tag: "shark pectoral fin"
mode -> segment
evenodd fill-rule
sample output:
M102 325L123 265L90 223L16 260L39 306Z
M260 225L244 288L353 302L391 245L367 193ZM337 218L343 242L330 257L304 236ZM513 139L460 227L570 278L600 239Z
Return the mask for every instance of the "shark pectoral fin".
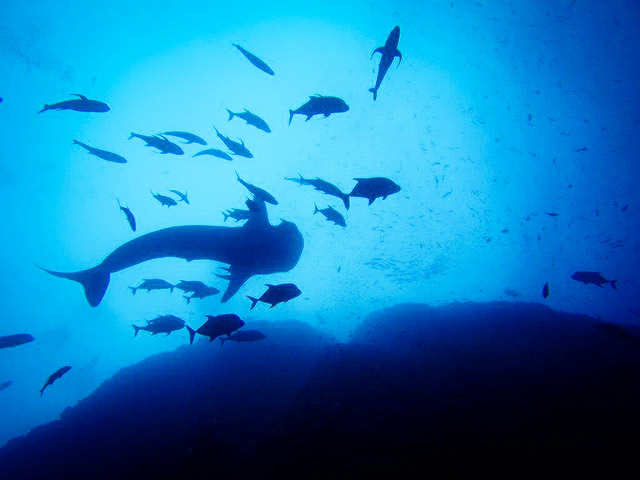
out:
M234 296L246 281L249 277L248 275L236 274L232 273L229 277L229 283L222 297L221 302L224 303Z
M372 52L371 57L372 58L374 57L372 56L376 53L384 54L384 47L378 47Z
M394 55L394 57L399 57L398 68L402 60L402 55L400 51L396 49L396 51Z

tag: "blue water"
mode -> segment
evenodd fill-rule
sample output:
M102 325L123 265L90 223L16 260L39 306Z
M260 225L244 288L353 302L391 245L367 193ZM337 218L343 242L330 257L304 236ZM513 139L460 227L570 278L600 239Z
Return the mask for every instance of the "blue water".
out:
M623 324L637 322L639 204L639 40L640 9L634 1L422 2L246 2L236 5L194 1L184 5L116 1L89 7L83 2L4 2L0 7L0 122L3 137L0 176L4 201L0 288L3 293L0 335L31 333L35 342L0 352L0 382L14 381L0 396L0 444L54 419L122 368L156 353L171 351L189 341L185 330L165 336L134 335L131 326L162 314L176 314L197 328L208 314L235 312L247 322L300 320L320 330L332 342L346 342L369 312L409 301L441 306L452 302L505 300L543 303L552 308ZM293 271L250 279L228 303L220 305L220 295L187 304L175 291L131 294L126 287L147 278L202 280L224 291L227 282L215 276L219 265L207 261L153 260L114 274L103 302L90 308L79 285L48 275L34 265L71 272L93 266L116 247L138 235L174 225L225 225L221 211L243 207L248 192L235 180L235 172L274 194L280 205L267 207L273 224L283 218L296 223L306 240L302 257ZM231 161L191 156L205 146L185 145L185 156L157 155L137 140L127 140L130 132L150 134L172 130L190 131L208 140L208 148L224 149L212 126L234 139L242 138L255 156ZM356 177L389 177L403 190L368 207L365 199L353 198L348 212L340 200L284 180L299 174L326 179L349 193ZM298 115L288 127L288 109L300 107L312 94L335 95L347 101L350 111L307 121ZM379 56L369 58L398 24L403 63L390 69L374 102L368 90L375 82ZM300 287L303 295L270 311L263 303L251 311L247 295L261 295L265 283L290 283ZM109 103L108 113L38 112L44 105L67 99L74 92ZM597 271L618 282L618 291L579 283L569 277L577 270ZM265 134L237 119L228 122L226 109L254 111L268 122L273 133ZM73 138L124 155L128 164L106 163L72 144ZM165 193L170 189L187 190L191 204L162 208L148 190ZM265 60L276 73L271 77L252 66L231 44L238 43ZM313 214L315 201L321 209L331 204L346 217L344 230ZM65 364L74 368L40 397L38 392L49 375ZM117 206L116 197L135 213L139 229L134 236ZM551 288L547 300L540 294L545 281Z

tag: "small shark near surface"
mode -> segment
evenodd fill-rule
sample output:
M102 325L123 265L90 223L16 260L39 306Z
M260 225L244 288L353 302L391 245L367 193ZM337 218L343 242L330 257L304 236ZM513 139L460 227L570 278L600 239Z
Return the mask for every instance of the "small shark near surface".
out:
M386 41L385 45L374 50L371 56L372 58L375 53L380 53L381 56L375 87L368 90L373 93L374 102L377 98L377 92L387 72L396 56L399 57L399 64L403 58L401 52L397 49L399 41L400 31L399 26L396 26L390 33Z
M83 95L79 94L72 94L80 98L63 101L50 105L45 103L44 107L37 113L41 113L48 110L71 110L81 112L87 112L102 113L107 112L111 109L106 103L99 101L89 99Z
M303 237L295 224L284 220L276 226L269 223L266 207L263 201L251 200L250 219L241 227L208 226L202 225L176 226L154 231L128 241L107 255L102 262L91 268L75 272L60 272L41 268L52 275L78 282L83 286L87 300L92 307L99 305L105 294L109 284L111 274L153 259L172 257L182 258L188 261L199 260L211 260L227 264L229 274L221 277L229 281L227 288L222 298L222 302L228 301L250 277L289 271L295 267L302 253L304 245Z

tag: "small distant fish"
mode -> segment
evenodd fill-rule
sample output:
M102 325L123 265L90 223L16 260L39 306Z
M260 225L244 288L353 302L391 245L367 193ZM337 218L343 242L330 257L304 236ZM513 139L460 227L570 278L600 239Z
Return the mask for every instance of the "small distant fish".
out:
M253 158L253 154L247 148L241 139L239 143L232 140L228 137L220 133L215 126L214 126L217 136L221 139L226 146L233 154L247 158Z
M514 298L519 296L521 295L517 292L511 289L508 289L508 288L504 290L504 293L509 296Z
M185 325L184 320L173 315L162 315L148 321L146 326L138 327L140 326L132 325L134 332L134 336L137 336L140 330L148 331L153 335L151 336L161 333L166 333L167 337L172 332L182 329Z
M349 195L344 193L336 186L329 182L316 177L315 179L306 179L299 175L299 178L286 178L284 179L298 183L301 185L309 185L314 187L314 189L323 193L340 198L343 202L346 209L349 210L350 206Z
M622 212L626 212L628 209L629 205L627 204L625 204L621 209Z
M169 289L171 294L175 286L164 280L160 279L144 279L141 284L135 287L128 286L134 296L137 290L145 290L149 292L153 290L158 290Z
M191 296L184 295L183 297L187 302L188 305L193 298L199 299L203 299L210 296L220 293L220 290L214 287L205 286L205 288L198 289L192 292Z
M583 147L579 148L573 151L577 153L586 151L589 149L586 147Z
M209 337L209 342L222 335L230 335L235 331L244 326L245 322L236 314L224 314L216 316L206 315L207 321L200 327L196 330L194 330L187 325L186 327L190 335L190 343L192 344L196 334Z
M560 214L556 213L550 212L546 212L544 213L552 217L556 217Z
M374 177L370 178L354 178L354 180L358 182L349 195L352 197L359 197L368 199L370 205L378 198L386 199L390 195L400 191L401 187L388 178L382 177Z
M597 272L578 271L573 274L571 278L586 285L591 284L598 285L601 289L603 284L610 283L613 289L617 291L617 280L607 280L601 273Z
M368 90L373 93L374 102L377 98L377 93L382 81L393 62L396 56L399 60L398 67L400 64L402 59L402 55L398 48L400 32L399 26L396 26L389 34L384 46L375 49L371 56L372 59L375 53L380 53L381 55L375 86Z
M228 121L231 121L235 115L236 116L244 120L249 125L251 125L258 129L267 133L271 133L271 129L263 119L249 111L245 107L244 112L236 113L227 108L229 115Z
M15 335L0 336L0 349L15 347L24 344L34 341L34 337L28 334L13 334Z
M149 136L130 132L129 140L133 138L138 138L146 142L146 146L157 149L162 154L166 154L170 153L176 155L183 155L184 152L180 146L170 141L165 137L161 135L157 135Z
M270 75L274 75L274 71L261 59L255 55L245 49L239 45L234 43L235 44L231 44L238 49L245 57L252 64L259 69L266 73Z
M83 143L75 139L74 138L73 143L78 145L86 149L89 153L102 159L110 162L117 163L127 163L127 160L123 157L119 155L109 151L96 148Z
M248 342L260 341L261 340L266 339L266 335L259 331L255 330L241 330L243 331L238 331L226 337L219 337L221 341L221 347L223 346L225 341L234 341L239 343Z
M187 196L187 194L186 190L184 194L177 190L172 190L170 189L169 191L175 194L179 197L179 201L185 202L186 204L190 204L190 203Z
M52 374L50 375L42 389L40 391L40 395L42 396L45 389L49 386L53 384L56 380L60 378L72 368L71 366L64 366Z
M319 209L314 202L315 209L313 213L322 213L328 221L330 221L337 225L344 227L346 227L346 222L343 216L336 210L330 206L324 209Z
M309 97L309 100L304 104L295 110L290 109L289 112L290 116L289 121L289 125L290 125L294 115L299 114L306 116L306 122L315 115L323 114L325 118L334 113L348 112L349 108L345 101L340 98L331 96L314 95Z
M49 105L50 104L45 104L43 108L37 113L41 113L48 110L71 110L81 112L88 112L101 113L108 112L111 108L105 103L100 101L88 99L87 97L79 94L71 94L80 98L76 99L68 100Z
M251 310L255 307L258 302L261 302L270 304L272 308L281 303L283 303L295 298L301 294L301 292L295 284L288 283L286 284L278 284L280 285L266 284L269 289L258 298L250 296L246 297L252 301Z
M136 230L136 221L134 216L128 207L124 207L120 204L119 199L117 199L118 205L120 209L125 215L126 218L133 232L137 231Z
M196 143L202 145L207 145L206 141L200 137L194 134L188 132L178 131L169 131L164 133L164 135L174 136L186 140L182 143L189 144Z
M545 298L546 299L549 295L549 285L547 281L543 287L542 292L543 298Z
M240 221L244 221L249 219L251 214L250 210L240 209L234 208L225 212L221 212L223 213L225 223L228 218L236 219L236 222Z
M253 185L247 182L240 178L236 171L237 179L238 181L253 194L255 198L274 205L278 205L277 200L270 193L263 189L259 187Z
M193 157L195 157L203 155L210 155L230 161L234 159L226 153L222 151L217 149L211 148L212 149L207 149L199 152L193 155Z
M175 206L178 204L177 203L173 198L159 194L154 194L152 190L151 192L152 196L163 206L167 206L169 209L171 206Z
M11 386L13 382L11 381L7 381L0 384L0 391L4 390Z

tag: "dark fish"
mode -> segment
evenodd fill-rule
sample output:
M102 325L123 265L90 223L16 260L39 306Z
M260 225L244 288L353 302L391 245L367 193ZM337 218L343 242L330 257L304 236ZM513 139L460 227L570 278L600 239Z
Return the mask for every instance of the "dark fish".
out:
M144 279L139 286L133 287L129 286L133 296L136 292L136 291L140 289L145 290L149 292L153 290L158 290L169 289L171 294L175 286L164 280L160 279Z
M210 338L209 342L213 341L217 337L225 334L229 335L243 326L244 326L244 322L237 314L223 314L215 316L207 315L206 314L207 320L201 327L196 330L194 330L187 325L186 328L188 329L190 336L190 343L192 344L196 333Z
M159 194L154 194L152 190L151 192L152 196L157 200L159 201L162 206L166 206L168 207L177 205L177 203L173 198Z
M234 43L235 44L231 44L238 49L245 57L252 64L259 69L266 73L270 75L274 75L274 72L265 62L255 55L249 52L239 45Z
M0 336L0 349L13 347L17 346L34 341L34 337L28 334L13 334L15 335Z
M337 97L317 95L309 96L309 100L304 104L295 110L290 109L289 112L290 116L289 121L289 125L290 125L294 115L299 114L306 116L306 122L315 115L323 114L325 118L334 113L340 113L348 111L349 107L344 100Z
M4 390L11 386L13 382L11 381L7 381L1 384L0 385L0 391Z
M396 26L390 33L384 46L375 49L371 56L372 59L375 53L380 53L381 55L375 87L368 90L373 93L374 102L377 98L377 92L385 75L392 64L395 57L399 58L398 66L402 59L402 53L396 48L398 47L400 31L399 26Z
M181 147L174 143L170 141L165 137L161 135L157 135L149 136L135 133L131 132L129 138L130 139L135 137L140 139L146 142L146 146L158 149L160 154L165 154L172 153L170 154L180 155L185 154Z
M227 210L226 212L222 212L224 217L225 223L228 218L232 218L236 220L236 222L241 221L245 221L249 219L251 212L250 210L239 209L233 208L235 209Z
M514 298L519 296L519 293L511 289L508 289L508 288L504 290L504 293L509 296Z
M100 101L87 99L85 96L78 94L72 94L80 98L59 102L51 105L45 104L43 108L37 113L41 113L48 110L72 110L82 112L93 112L100 113L109 111L110 107L105 103Z
M132 231L136 232L136 221L134 216L128 207L124 207L120 204L119 199L117 199L118 205L121 211L124 213Z
M593 284L599 286L601 289L603 284L610 283L613 289L617 290L616 283L617 285L617 280L607 280L601 273L597 272L578 271L573 274L571 278L586 285L589 284Z
M127 160L123 157L119 155L112 152L92 147L74 139L72 143L79 145L85 149L91 154L100 158L107 161L117 163L127 163Z
M226 337L219 337L221 341L221 347L223 346L225 341L234 341L239 343L244 342L252 342L261 340L266 339L266 335L256 330L241 330L243 331L238 331Z
M546 212L544 213L552 217L555 217L559 215L558 213L548 212Z
M278 284L280 285L265 284L269 289L258 298L247 296L252 302L251 309L255 307L258 302L269 303L273 309L277 304L286 302L300 295L301 292L296 285L289 283L286 284Z
M343 216L337 211L330 206L324 209L319 209L315 203L314 204L315 208L314 215L319 212L323 214L328 221L334 222L334 224L339 225L346 228L346 222Z
M187 196L187 194L186 190L184 194L179 191L170 189L169 191L175 194L179 197L179 201L185 202L186 204L190 204L190 203Z
M589 149L586 147L583 147L579 148L573 151L577 153L586 151Z
M173 331L181 330L185 326L185 322L180 318L173 315L162 315L148 321L146 326L140 327L132 324L135 332L133 336L137 336L140 330L151 332L152 336L160 333L164 333L168 336Z
M233 154L247 158L253 158L252 153L247 149L242 140L239 143L232 140L228 137L220 133L214 125L214 128L217 135L223 142L226 146Z
M367 198L370 206L377 198L385 199L390 195L399 192L402 188L389 179L384 177L373 177L371 178L353 178L358 182L349 195L352 197L356 197Z
M543 298L545 298L546 299L549 295L549 285L547 281L543 287L542 292Z
M226 153L222 151L217 149L211 148L212 149L207 149L197 153L192 156L194 157L204 155L210 155L230 161L234 159Z
M271 130L267 124L263 119L256 115L252 113L245 108L244 112L236 113L227 108L229 115L229 121L231 121L235 115L236 116L246 121L247 124L255 127L267 133L271 133Z
M188 281L182 280L178 283L174 287L181 290L186 293L191 292L198 291L196 290L207 288L207 285L200 281Z
M599 322L601 323L592 324L591 327L597 330L604 335L614 339L625 340L629 340L640 343L640 338L637 337L631 334L625 329L620 325L608 322Z
M329 182L316 177L315 179L306 179L299 175L299 178L284 178L287 180L293 181L302 185L309 185L314 187L314 189L323 193L342 199L345 207L348 210L350 206L349 195L344 193L336 186Z
M202 145L207 145L206 141L200 137L194 134L188 132L178 131L169 131L164 133L164 135L174 136L185 140L184 144L189 144L196 143Z
M193 291L191 296L183 296L189 305L191 299L202 299L220 293L220 290L214 287L205 286L205 288L200 289Z
M277 200L269 193L265 190L259 187L257 187L247 182L240 178L236 171L237 180L251 192L257 200L272 204L274 205L278 205Z
M52 374L50 375L42 389L40 391L40 395L42 396L44 391L48 386L52 385L55 381L56 380L60 378L71 369L71 366L64 366Z

